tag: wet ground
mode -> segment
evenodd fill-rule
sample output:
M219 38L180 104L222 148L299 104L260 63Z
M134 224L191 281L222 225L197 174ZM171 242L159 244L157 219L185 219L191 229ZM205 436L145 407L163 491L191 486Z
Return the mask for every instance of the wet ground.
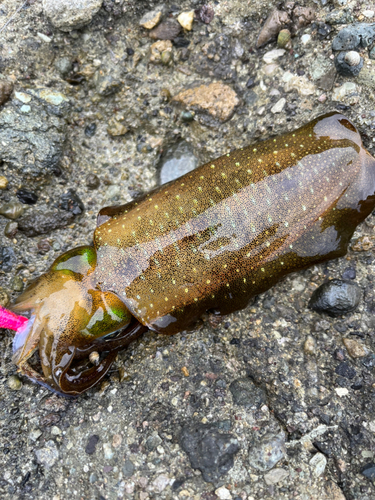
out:
M332 41L341 28L374 23L374 12L367 2L301 2L299 6L311 10L297 11L295 5L283 5L277 30L288 28L293 37L257 47L257 39L274 7L268 2L218 1L205 5L196 1L165 3L161 9L149 1L104 0L101 8L86 0L89 24L78 29L54 12L50 2L4 0L0 5L0 69L2 80L0 118L0 229L0 298L3 305L16 297L26 284L46 270L58 255L70 248L91 243L97 213L102 206L129 202L187 164L193 167L232 150L294 129L328 110L340 110L355 122L369 151L375 154L375 60L370 58L375 35L361 33L354 51L364 60L357 75L343 76L336 71ZM372 499L375 495L375 412L374 215L359 226L346 257L290 275L244 310L226 317L218 326L206 321L201 328L166 338L149 333L120 355L107 381L77 399L64 399L14 374L10 332L1 332L0 410L1 496L5 499L202 499ZM363 292L357 311L334 318L311 311L307 306L314 290L330 278L353 280ZM218 86L203 99L195 89L195 105L186 108L184 91L217 82ZM154 39L141 23L152 22L161 13ZM176 19L179 14L195 11L181 20L184 30ZM352 53L348 62L359 62Z

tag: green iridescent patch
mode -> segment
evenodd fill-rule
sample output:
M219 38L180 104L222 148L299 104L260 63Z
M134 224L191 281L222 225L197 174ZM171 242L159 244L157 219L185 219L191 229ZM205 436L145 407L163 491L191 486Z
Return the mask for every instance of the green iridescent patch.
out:
M51 270L55 271L59 271L69 275L75 273L83 275L87 275L89 271L94 269L96 265L97 256L96 255L96 251L94 247L85 246L73 249L65 253L58 258L51 266Z

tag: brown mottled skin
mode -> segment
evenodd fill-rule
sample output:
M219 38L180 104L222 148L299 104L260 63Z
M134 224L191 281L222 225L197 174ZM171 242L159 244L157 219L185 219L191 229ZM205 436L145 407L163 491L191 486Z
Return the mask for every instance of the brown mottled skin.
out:
M102 209L94 236L95 249L81 248L92 255L92 262L83 266L81 261L69 264L70 271L53 268L29 292L21 295L13 309L18 312L30 311L44 324L37 333L32 329L24 347L15 352L16 363L30 376L37 380L26 361L39 341L44 377L38 380L63 393L77 394L98 382L108 368L104 367L105 360L95 369L72 369L71 362L93 350L118 351L144 330L133 327L122 345L120 340L104 340L105 335L129 324L131 316L150 329L171 335L188 327L210 309L223 315L245 307L253 296L265 291L286 274L344 254L356 226L375 208L375 159L363 148L361 139L353 124L344 116L334 112L314 120L298 130L227 154L149 193L142 199L120 207ZM110 325L104 318L88 333L92 311L101 309L104 292L117 312ZM56 291L61 311L66 303L66 312L56 315L40 310L54 308L47 296ZM75 253L64 254L60 259L66 260ZM40 336L50 339L41 346ZM52 326L50 317L58 318ZM64 327L58 326L65 317Z

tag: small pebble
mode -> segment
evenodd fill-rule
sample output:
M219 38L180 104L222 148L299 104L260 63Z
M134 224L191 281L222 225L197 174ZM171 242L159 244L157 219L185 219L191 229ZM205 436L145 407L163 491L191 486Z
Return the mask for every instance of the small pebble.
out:
M367 236L363 236L354 241L352 245L352 250L355 252L365 252L373 248L374 244L372 240Z
M356 375L356 370L347 362L341 362L335 369L335 373L336 373L342 377L352 380Z
M316 453L313 458L309 461L310 467L312 468L313 474L317 477L321 476L324 472L327 464L327 460L325 456L321 453Z
M66 0L43 0L43 12L49 19L54 27L58 28L63 31L70 31L81 28L90 22L95 14L100 10L103 0L82 0L78 1Z
M87 443L85 449L86 454L91 455L95 453L96 449L96 447L100 439L98 435L91 435L89 438Z
M361 470L362 475L371 480L375 480L375 464L373 463L371 463L367 465Z
M86 178L86 185L90 190L94 190L98 188L100 184L100 180L98 176L95 174L89 174Z
M169 40L159 40L151 45L150 49L151 53L150 58L150 62L154 63L158 63L162 61L162 54L168 52L172 53L173 46L171 41Z
M172 54L171 51L163 51L161 55L161 60L162 64L167 65L171 62L172 58Z
M164 474L160 474L152 483L153 487L156 491L156 492L161 493L170 483L170 478Z
M153 28L160 22L162 15L162 9L159 8L148 12L140 19L139 24L141 26L149 30Z
M215 490L215 493L219 499L224 500L228 500L232 499L232 496L229 490L223 486Z
M7 80L0 80L0 106L6 103L9 99L12 93L14 87L13 83Z
M0 306L3 307L7 307L10 301L9 297L6 291L2 289L0 289Z
M304 34L303 36L302 34L301 41L303 45L307 45L310 41L311 39L311 35L307 34Z
M39 32L37 32L37 36L44 42L46 43L50 43L52 40L53 39L49 37L43 33Z
M24 289L24 283L21 276L15 276L13 279L11 284L13 291L20 292Z
M112 185L111 187L110 185L106 192L105 199L108 200L114 199L120 195L121 191L120 187L117 185Z
M9 221L6 225L4 229L4 234L7 238L12 239L16 234L18 230L18 223L14 221Z
M196 423L191 425L185 425L182 429L180 436L179 443L182 449L186 452L189 457L192 467L201 471L204 480L210 482L215 482L232 468L234 463L234 455L239 451L240 447L238 441L232 434L226 433L221 434L214 424Z
M288 477L289 473L287 470L280 468L276 468L265 474L264 479L266 483L266 484L271 485L270 486L278 483L282 481L287 477Z
M96 132L97 127L96 123L92 123L88 125L85 128L84 132L86 136L90 138L94 136Z
M52 439L46 442L44 447L40 449L35 451L36 459L37 457L37 462L47 468L51 468L55 464L59 457L59 453L56 444Z
M6 177L2 176L0 176L0 189L2 190L6 189L8 185L8 181Z
M51 246L48 240L44 239L40 240L39 240L37 244L38 252L39 254L44 255L47 253L48 253L51 248Z
M167 19L161 23L155 28L150 31L149 36L154 39L159 40L172 40L178 36L181 30L181 25L174 19Z
M17 375L10 375L8 378L7 382L8 386L11 390L20 390L22 387L22 383L20 379L19 379Z
M250 77L247 82L246 85L247 88L253 88L255 85L256 84L254 78Z
M111 120L108 125L107 130L108 134L112 136L113 137L117 137L125 135L128 131L129 129L124 125L116 120Z
M237 379L231 382L229 388L232 394L234 404L245 407L249 408L254 407L258 409L264 405L267 401L265 393L263 389L255 384L256 383L248 377Z
M305 341L304 346L304 351L305 353L310 355L314 355L316 351L316 342L314 338L310 334Z
M185 377L189 377L189 372L188 368L184 366L184 367L181 368L181 370L183 374Z
M188 111L182 111L180 115L181 120L185 122L188 122L193 121L194 117L194 114L192 112Z
M344 280L349 279L355 279L356 277L356 272L355 268L347 267L342 274L342 277Z
M61 210L56 212L46 212L36 211L21 218L18 223L20 231L23 231L26 235L30 237L48 233L56 229L62 228L72 223L74 219L74 214Z
M309 302L309 308L310 308L318 312L324 312L332 316L336 316L354 311L358 306L362 296L362 292L358 285L350 281L336 279L330 281L319 286L313 293Z
M366 356L366 351L362 345L358 342L355 340L347 338L343 338L343 342L347 350L349 355L353 358L358 358Z
M72 61L67 57L63 57L58 59L55 61L55 67L60 74L64 76L65 75L66 75L72 70L73 66Z
M104 457L108 460L112 459L114 455L114 451L113 451L110 443L103 443L103 445Z
M36 442L42 434L43 433L39 430L41 429L33 429L29 434L29 439L34 442Z
M286 53L285 49L274 49L264 54L263 59L263 61L267 63L268 64L275 62L275 60L276 60L281 57Z
M135 467L132 461L128 459L126 460L125 461L123 468L122 466L122 471L125 477L131 477L133 474L135 470Z
M195 169L198 165L198 160L189 144L185 142L181 142L165 151L159 166L160 178L160 184L163 184L175 179Z
M168 101L172 98L171 93L168 88L163 88L160 91L160 95L161 97L164 101Z
M209 5L203 5L195 11L195 13L198 19L203 22L207 24L208 24L213 20L214 16L214 9Z
M273 114L280 113L283 109L286 103L286 99L285 98L281 98L271 109L271 111Z
M24 204L33 205L37 203L38 197L35 193L32 192L25 189L19 189L16 193L16 195L19 201Z
M183 28L189 31L193 28L192 27L194 19L194 10L187 12L182 12L177 18L177 20Z
M249 460L250 466L260 471L266 472L274 467L279 461L283 459L286 453L285 442L285 435L283 431L281 431L277 434L270 432L266 433L262 438L256 437L251 444L249 450Z
M0 215L2 215L6 218L13 220L18 219L24 212L24 208L22 204L17 202L11 202L9 203L5 203L1 205L0 206Z
M59 204L59 208L70 212L74 215L80 215L84 210L84 205L83 203L77 194L73 189L69 189L68 191L63 194L60 198Z

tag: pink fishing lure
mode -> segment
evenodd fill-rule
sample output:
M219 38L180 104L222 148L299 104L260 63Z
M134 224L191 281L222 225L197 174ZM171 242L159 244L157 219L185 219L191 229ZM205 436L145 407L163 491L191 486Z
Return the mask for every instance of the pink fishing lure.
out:
M4 328L14 330L17 332L22 329L22 327L29 321L26 317L16 314L4 308L0 307L0 328Z

